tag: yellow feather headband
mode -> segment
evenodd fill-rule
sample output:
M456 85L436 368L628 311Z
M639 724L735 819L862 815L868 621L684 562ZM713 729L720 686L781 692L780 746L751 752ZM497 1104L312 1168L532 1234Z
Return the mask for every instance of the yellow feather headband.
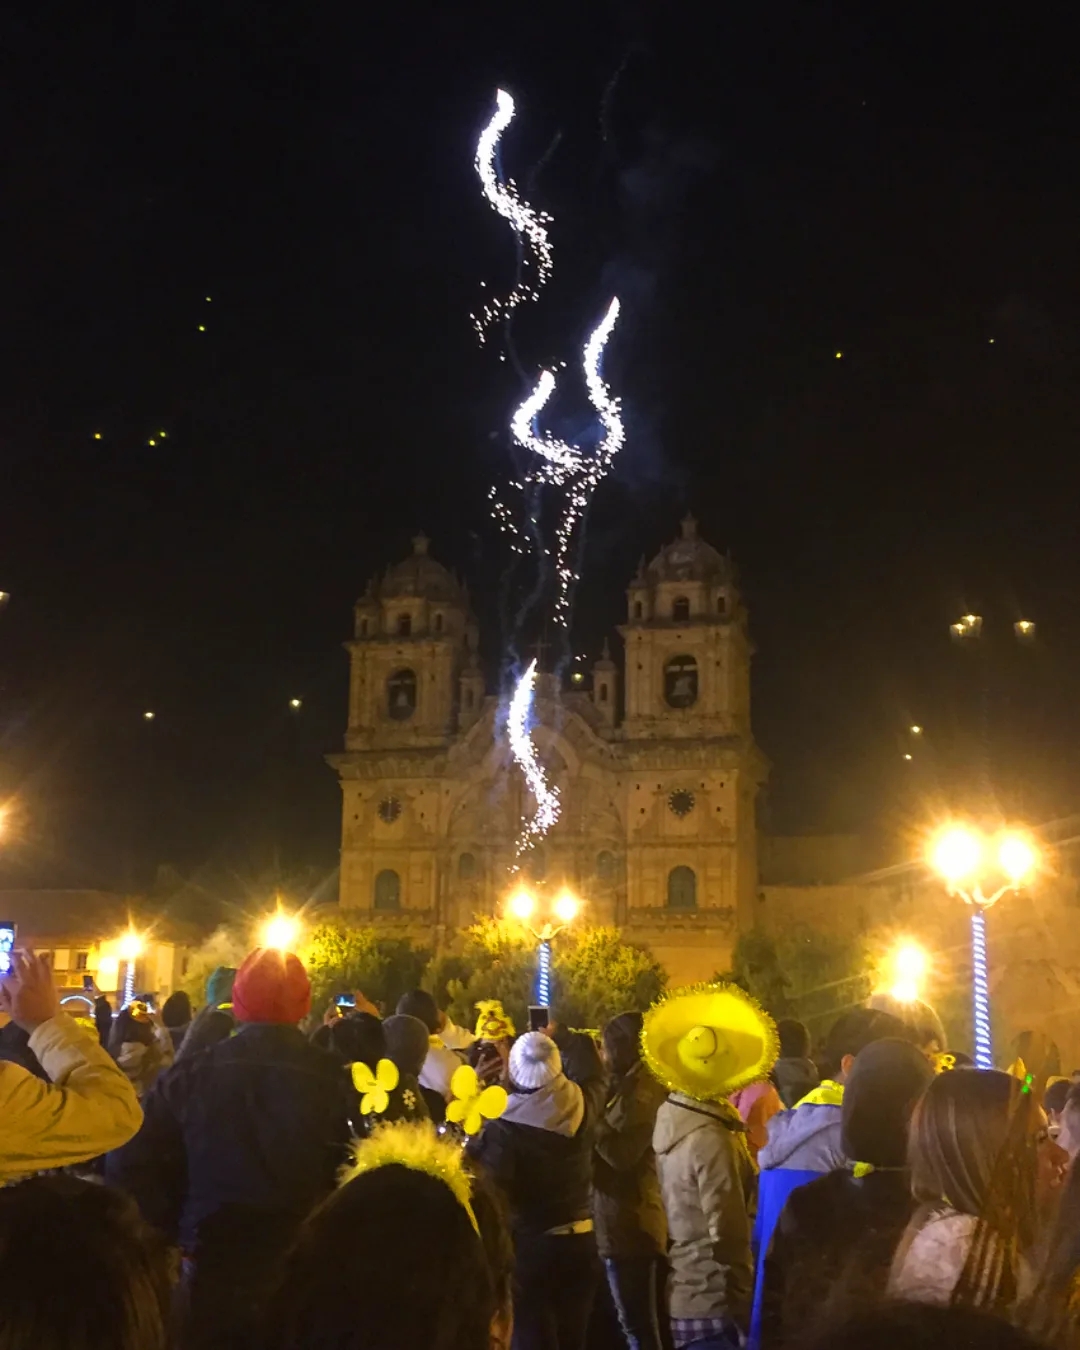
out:
M477 1236L480 1231L471 1202L471 1180L464 1163L461 1147L438 1136L431 1120L385 1123L375 1128L370 1136L357 1142L353 1147L351 1163L345 1165L339 1174L339 1184L347 1184L363 1174L394 1164L424 1173L443 1182L448 1187L465 1210Z

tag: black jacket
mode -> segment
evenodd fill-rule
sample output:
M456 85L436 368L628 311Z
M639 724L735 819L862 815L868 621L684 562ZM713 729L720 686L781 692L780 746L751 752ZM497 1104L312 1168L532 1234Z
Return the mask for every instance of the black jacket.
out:
M773 1350L795 1337L802 1338L818 1319L826 1320L834 1308L848 1309L882 1298L892 1259L914 1209L908 1172L901 1170L873 1171L859 1178L846 1169L831 1172L792 1191L781 1213L765 1259L762 1310L761 1345Z
M339 1061L310 1044L295 1026L249 1025L227 1040L183 1060L159 1079L143 1102L144 1124L133 1140L107 1158L106 1179L133 1194L145 1218L197 1259L229 1260L229 1246L265 1248L269 1257L288 1242L297 1224L333 1187L349 1134Z
M469 1144L469 1153L486 1169L507 1199L513 1228L517 1234L535 1234L591 1217L592 1155L604 1094L603 1080L595 1080L580 1087L584 1100L584 1119L573 1135L509 1119L488 1121L480 1135Z

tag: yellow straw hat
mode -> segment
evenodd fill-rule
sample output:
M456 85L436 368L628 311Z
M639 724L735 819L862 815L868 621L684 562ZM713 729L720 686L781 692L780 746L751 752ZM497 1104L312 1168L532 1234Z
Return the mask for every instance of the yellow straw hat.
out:
M734 985L714 983L685 987L665 995L645 1014L641 1039L644 1060L655 1077L669 1089L703 1101L719 1100L767 1075L776 1060L779 1046L775 1024L750 995Z

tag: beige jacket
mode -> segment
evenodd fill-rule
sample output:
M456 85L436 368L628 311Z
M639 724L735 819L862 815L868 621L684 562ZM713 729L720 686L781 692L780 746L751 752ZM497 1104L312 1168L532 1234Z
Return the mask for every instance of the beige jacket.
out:
M29 1046L52 1081L48 1084L15 1064L0 1062L0 1185L29 1173L85 1161L126 1143L139 1129L143 1117L132 1085L95 1037L79 1026L64 1012L39 1026L30 1037Z

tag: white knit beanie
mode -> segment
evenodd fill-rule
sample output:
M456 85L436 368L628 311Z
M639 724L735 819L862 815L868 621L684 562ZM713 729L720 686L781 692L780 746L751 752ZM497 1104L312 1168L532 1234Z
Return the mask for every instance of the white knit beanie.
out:
M561 1055L554 1041L543 1032L533 1031L522 1035L512 1045L509 1060L510 1076L513 1084L525 1090L534 1090L549 1084L562 1073Z

